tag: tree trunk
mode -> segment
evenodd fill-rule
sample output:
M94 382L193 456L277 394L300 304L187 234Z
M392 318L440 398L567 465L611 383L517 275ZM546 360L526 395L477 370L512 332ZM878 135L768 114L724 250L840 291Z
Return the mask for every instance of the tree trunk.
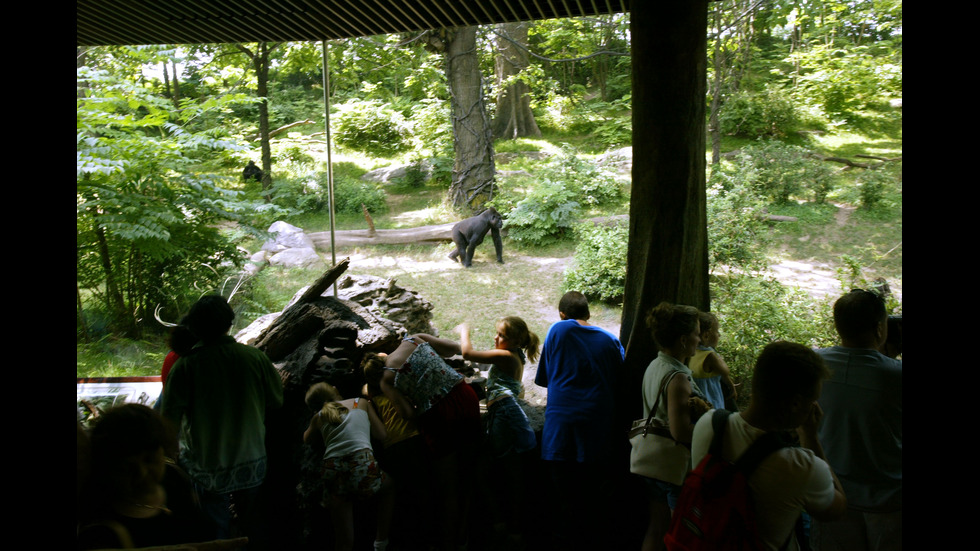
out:
M262 184L263 195L266 202L271 202L270 191L272 186L271 169L271 152L268 104L268 87L269 53L266 42L261 42L258 47L258 53L254 59L257 78L257 92L263 99L259 105L259 129L261 148L261 157L263 173Z
M173 94L172 96L175 107L179 109L180 95L179 81L178 77L178 73L175 61L171 60L171 63L173 71Z
M707 0L692 0L684 2L637 2L631 4L633 120L633 159L629 241L623 315L620 338L626 349L627 388L640 388L644 370L658 352L645 322L646 312L662 301L692 305L703 311L709 308L705 178L705 121ZM639 392L624 396L635 419L642 414Z
M475 212L493 195L495 167L492 135L483 100L482 81L476 47L476 27L471 26L445 30L448 41L445 52L445 69L450 94L455 156L452 178L449 194L449 201L453 208L459 211Z
M266 42L259 42L254 53L243 45L238 45L239 50L246 54L251 60L256 73L257 87L257 95L263 98L259 105L259 135L261 146L261 158L263 174L262 181L262 187L264 199L267 203L271 201L270 192L272 185L270 130L269 124L268 101L268 79L271 51L278 47L279 43L270 45Z
M161 63L162 67L162 72L164 83L164 87L166 96L173 99L170 83L168 66L166 61Z
M713 85L709 118L709 132L711 137L712 151L711 165L716 168L720 162L720 150L721 144L719 114L722 91L722 74L724 70L725 62L721 43L723 39L721 31L722 15L721 8L716 8L714 29L715 35L713 57Z
M526 47L529 23L525 22L498 24L498 31L503 37L498 36L496 43L498 52L495 58L495 68L497 88L496 109L496 116L492 124L493 137L511 140L520 137L540 137L541 133L535 121L530 107L529 86L521 80L515 80L505 87L506 81L520 74L528 65L528 53L522 46Z

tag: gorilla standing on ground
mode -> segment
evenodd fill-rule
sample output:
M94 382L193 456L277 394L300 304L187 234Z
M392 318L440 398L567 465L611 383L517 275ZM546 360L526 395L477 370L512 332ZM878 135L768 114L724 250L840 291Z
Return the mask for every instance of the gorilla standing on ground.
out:
M451 260L458 261L458 257L462 256L461 261L464 267L470 267L475 248L482 243L487 232L489 230L494 243L498 263L503 263L502 254L502 244L500 233L502 226L502 218L492 206L480 214L463 220L454 225L452 229L452 238L457 248L448 255Z

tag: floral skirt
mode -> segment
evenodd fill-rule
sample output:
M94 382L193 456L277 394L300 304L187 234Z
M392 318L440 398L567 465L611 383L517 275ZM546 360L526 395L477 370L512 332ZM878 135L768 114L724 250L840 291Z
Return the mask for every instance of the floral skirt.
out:
M370 498L380 491L383 483L387 476L381 469L371 449L364 449L344 456L325 459L322 464L321 474L324 485L323 494L324 499L333 496L349 499L357 499Z

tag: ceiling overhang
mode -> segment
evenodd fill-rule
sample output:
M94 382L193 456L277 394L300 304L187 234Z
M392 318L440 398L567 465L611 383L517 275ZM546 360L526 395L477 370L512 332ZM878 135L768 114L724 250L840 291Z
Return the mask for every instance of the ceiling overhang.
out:
M217 43L234 43L330 40L432 29L628 12L629 0L76 0L76 46Z

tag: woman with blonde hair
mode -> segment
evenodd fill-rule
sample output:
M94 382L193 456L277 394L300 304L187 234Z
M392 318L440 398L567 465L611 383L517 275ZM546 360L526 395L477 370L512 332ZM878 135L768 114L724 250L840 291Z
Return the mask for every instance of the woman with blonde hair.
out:
M385 426L372 407L370 400L358 398L344 400L335 387L324 382L312 385L306 396L307 406L316 411L303 435L304 441L324 450L321 470L324 486L324 501L329 510L334 530L335 550L348 551L352 549L354 536L353 500L370 498L377 495L379 499L377 531L374 546L375 550L384 550L387 546L392 507L391 481L379 466L374 455L371 440L383 441L386 434Z

